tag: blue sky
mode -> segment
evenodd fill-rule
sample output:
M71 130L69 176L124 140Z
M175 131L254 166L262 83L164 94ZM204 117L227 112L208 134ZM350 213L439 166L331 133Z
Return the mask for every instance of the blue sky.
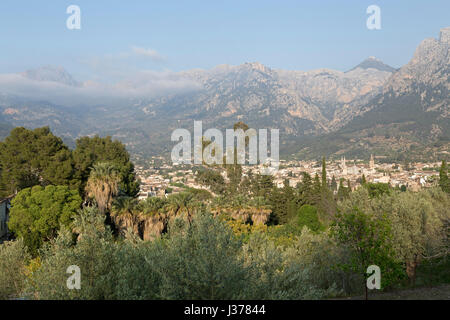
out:
M44 65L61 65L78 78L87 79L98 73L108 74L112 77L125 69L178 71L195 68L210 68L219 64L237 65L246 62L257 61L273 68L308 70L324 67L346 71L369 56L375 56L394 67L398 67L408 62L418 44L426 37L438 37L440 28L450 26L450 0L393 0L380 1L372 0L268 1L264 0L252 1L217 0L153 1L136 0L132 1L98 0L45 1L1 0L0 5L0 73L18 72ZM366 26L366 8L374 3L381 8L382 30L368 30ZM66 25L66 9L71 3L81 7L81 30L67 30ZM156 60L144 52L153 52L162 58Z

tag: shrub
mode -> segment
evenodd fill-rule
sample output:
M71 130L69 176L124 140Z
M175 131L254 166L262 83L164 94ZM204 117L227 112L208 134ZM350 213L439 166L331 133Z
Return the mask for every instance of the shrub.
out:
M26 266L30 258L26 248L22 239L14 241L6 242L0 245L0 299L16 298L20 296L23 290L26 279Z

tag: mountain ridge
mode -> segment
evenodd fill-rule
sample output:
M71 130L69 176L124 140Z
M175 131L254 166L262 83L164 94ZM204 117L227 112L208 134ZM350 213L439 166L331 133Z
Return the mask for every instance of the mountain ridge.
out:
M352 133L351 141L345 140L335 143L326 151L330 154L352 153L362 155L371 144L381 145L383 140L368 143L370 136L379 137L379 132L386 131L385 136L396 136L407 133L415 139L414 144L422 145L446 140L449 111L448 103L449 77L448 45L449 33L445 28L441 31L439 39L425 39L417 48L412 59L398 70L373 57L364 60L353 68L345 72L325 68L307 71L273 69L258 62L248 62L237 66L219 65L209 70L195 69L176 73L177 78L199 84L196 90L180 93L166 94L151 98L137 98L118 106L88 105L70 109L43 101L24 101L3 95L0 101L0 113L4 119L12 124L33 127L48 123L56 133L73 140L81 135L108 134L123 141L132 152L141 156L171 152L170 132L178 127L191 129L194 120L203 120L204 128L215 127L220 129L231 128L237 121L243 121L253 128L281 128L282 149L301 157L317 157L324 154L324 148L317 147L317 142L330 137ZM78 85L76 81L62 69L47 68L43 75L35 76L36 81L55 81L70 86ZM364 148L351 147L354 142L358 145L362 141ZM396 153L403 153L403 149L394 148ZM405 104L410 104L411 110L406 109ZM306 141L311 144L307 147L302 141ZM418 117L415 122L411 115ZM386 152L380 147L378 152ZM356 137L361 134L360 142ZM424 119L423 124L417 123Z

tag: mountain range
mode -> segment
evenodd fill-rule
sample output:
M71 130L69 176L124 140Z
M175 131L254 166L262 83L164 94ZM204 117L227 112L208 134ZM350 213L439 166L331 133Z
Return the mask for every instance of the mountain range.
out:
M313 159L323 156L332 157L367 157L372 153L390 160L431 160L446 157L450 154L449 61L450 28L443 28L438 39L425 39L418 47L409 63L397 70L374 57L370 57L346 72L327 69L297 71L272 69L257 62L247 63L237 66L221 65L209 70L190 70L170 75L170 83L189 84L189 89L163 91L159 94L120 97L114 101L83 101L74 106L40 96L35 97L5 90L0 85L0 138L13 126L37 127L48 125L72 147L75 138L84 135L110 135L124 142L136 158L169 153L174 143L170 141L170 134L176 128L193 129L193 120L202 120L204 130L212 127L221 129L232 128L234 123L242 121L254 128L280 128L280 152L286 157ZM45 85L47 89L52 83L59 92L70 92L74 95L85 95L94 92L91 83L77 81L61 67L45 67L27 71L11 78L17 83L25 82L30 87L36 83ZM138 92L133 81L113 86L115 92L126 86L133 92Z

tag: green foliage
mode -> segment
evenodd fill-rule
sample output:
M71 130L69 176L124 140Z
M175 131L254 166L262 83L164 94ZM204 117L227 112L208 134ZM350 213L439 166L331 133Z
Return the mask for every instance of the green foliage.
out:
M115 290L117 279L114 268L117 262L116 257L117 245L113 242L111 232L104 226L104 216L94 209L84 209L79 215L74 223L74 227L79 235L76 244L72 245L71 233L64 227L57 238L44 248L42 255L42 266L34 272L28 290L37 299L87 299L91 300L100 299L111 299L116 297ZM67 280L69 276L66 272L68 267L73 265L78 266L81 272L81 290L72 290L67 287Z
M159 259L148 262L154 264L161 279L161 296L166 299L234 299L239 298L241 289L245 287L248 271L244 266L239 253L241 244L235 237L229 228L222 222L207 215L200 215L190 225L178 219L170 229L169 235L163 246L159 250Z
M271 207L275 222L280 224L284 224L289 222L296 214L296 204L294 201L294 192L293 188L285 184L283 188L274 187L270 193L268 198L270 207Z
M350 193L348 189L349 188L344 187L343 183L344 179L342 178L341 177L337 194L337 198L338 200L342 200L348 198L348 197Z
M20 191L13 200L8 225L9 229L18 237L23 238L25 244L29 249L31 253L36 254L38 249L44 241L47 241L56 236L60 226L70 226L73 219L82 202L81 198L76 190L71 190L66 186L49 186L45 187L37 186Z
M447 164L445 160L443 160L442 163L439 173L439 185L444 192L450 193L450 181L448 177L448 171Z
M352 210L337 214L332 229L332 234L338 243L347 247L350 253L350 258L348 262L340 265L343 270L350 270L358 274L366 275L366 269L371 265L376 265L380 267L382 274L382 287L388 286L399 280L402 274L400 265L395 259L395 252L392 245L392 234L390 221L385 215L378 217L367 214L355 207ZM364 281L364 287L366 286Z
M311 231L316 231L321 230L322 226L319 220L316 207L309 205L303 205L298 211L297 217L296 217L295 221L297 225L301 228L304 226L308 227Z
M225 181L222 175L217 171L210 169L205 169L207 170L198 171L196 177L196 181L199 183L210 187L211 191L217 194L220 194L225 192Z
M102 138L97 136L92 138L86 137L78 139L76 149L72 152L64 144L62 140L51 133L48 127L31 130L19 127L12 130L10 134L0 145L0 197L10 195L25 188L37 185L66 185L83 193L92 167L99 162L111 162L118 168L121 180L120 189L123 194L135 197L139 191L139 184L136 180L133 163L129 160L129 155L124 145L118 141L112 141L110 137Z
M322 188L327 188L328 186L327 187L327 182L326 165L326 161L324 156L322 159Z
M0 300L14 298L18 298L22 293L26 279L26 266L30 258L26 248L22 239L17 240L0 244Z
M116 166L110 162L98 162L92 167L86 186L86 190L87 196L95 200L100 211L103 215L110 209L113 201L113 197L117 196L119 192L119 185L121 182L121 177Z
M390 193L391 189L388 183L368 183L364 184L364 186L368 190L370 198L378 197L381 195Z
M79 181L76 177L76 172L70 150L63 144L62 140L51 133L48 127L39 128L34 130L30 130L20 127L13 129L8 137L2 142L0 142L0 197L10 195L25 188L37 185L67 185L73 188L78 188Z
M213 199L213 197L211 193L207 190L201 189L190 188L186 191L193 195L193 199L197 200L198 201L207 201Z
M81 181L80 191L83 192L91 171L91 169L96 163L103 162L107 162L113 164L118 170L120 177L120 181L119 188L124 195L135 197L139 192L139 184L136 180L136 177L134 171L134 166L130 160L130 157L124 145L117 140L112 140L110 136L103 138L96 136L94 137L83 137L77 140L76 147L73 153L73 159Z
M331 188L332 191L337 191L337 183L334 175L333 175L330 188Z
M314 205L318 203L320 199L320 194L315 191L318 191L313 188L313 182L311 177L307 172L303 172L302 174L303 178L301 183L297 184L296 188L297 198L297 204L300 206L304 204L307 204Z
M288 251L277 246L263 233L255 233L247 244L243 248L245 260L245 265L249 266L250 272L250 278L244 291L247 299L292 299L296 300L307 299L319 299L328 296L332 296L336 294L333 285L322 288L318 284L315 277L320 267L316 269L313 264L304 264L304 257L298 247L291 247Z
M305 241L299 242L300 247L287 251L276 246L262 233L255 234L245 246L222 220L214 218L208 214L202 214L195 216L191 223L178 219L172 221L169 233L161 239L147 242L131 237L122 242L114 242L111 233L104 225L104 217L94 209L84 209L73 223L79 234L78 239L74 245L70 232L66 229L62 229L58 237L47 244L42 252L42 264L32 274L26 290L29 294L29 298L46 299L316 299L336 294L331 285L325 289L334 274L328 273L332 259L309 265L304 263L306 255L303 253L314 251L313 244L318 240L308 241L309 250L303 250ZM76 265L80 267L81 275L81 290L69 290L66 285L67 277L66 270L69 265ZM329 277L320 286L314 285L320 270L320 276Z
M373 198L369 197L369 191L365 188L360 188L352 193L348 200L344 201L340 204L341 210L345 212L357 207L375 217L381 217L387 215L390 221L392 233L392 244L395 251L396 258L401 260L405 264L408 275L413 283L415 278L415 271L424 257L438 255L446 252L447 248L445 242L446 236L443 221L448 221L450 218L450 213L448 209L450 206L450 199L448 195L437 188L432 188L417 192L405 191L407 192L396 191L392 191Z

